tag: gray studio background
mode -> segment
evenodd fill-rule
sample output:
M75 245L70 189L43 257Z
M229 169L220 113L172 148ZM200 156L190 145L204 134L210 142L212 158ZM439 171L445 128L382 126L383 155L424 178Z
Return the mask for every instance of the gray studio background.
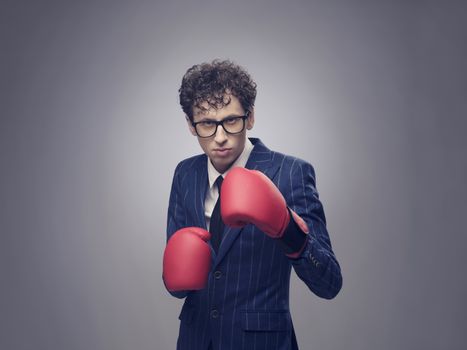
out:
M466 100L467 25L465 1L174 1L165 3L153 1L1 1L0 6L0 150L1 160L0 205L0 350L85 350L174 349L178 332L178 317L182 301L170 297L160 280L168 198L173 171L178 161L201 151L196 139L189 134L176 94L183 74L190 65L217 57L230 58L247 68L258 84L255 127L248 136L260 137L269 148L309 160L316 169L318 190L325 208L331 240L343 272L343 290L331 301L319 299L293 274L291 285L291 311L301 349L465 349L467 316L466 242L464 220L467 213Z

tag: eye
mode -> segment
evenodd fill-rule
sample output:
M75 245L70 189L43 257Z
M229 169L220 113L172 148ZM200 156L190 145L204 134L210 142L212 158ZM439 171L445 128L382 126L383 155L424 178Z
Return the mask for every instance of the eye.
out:
M205 121L198 123L201 125L199 126L206 127L212 127L216 124L212 121Z
M224 120L224 123L228 125L233 125L237 122L239 118L237 117L231 117L233 118L228 118Z

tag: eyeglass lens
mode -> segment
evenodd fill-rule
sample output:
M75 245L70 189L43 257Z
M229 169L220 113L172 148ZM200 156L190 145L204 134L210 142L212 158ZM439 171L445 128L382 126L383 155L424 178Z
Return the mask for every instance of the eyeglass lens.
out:
M244 125L244 117L235 117L233 118L227 118L222 121L217 123L214 121L206 121L200 122L196 124L196 131L200 137L208 137L213 135L216 133L218 125L222 125L225 131L232 134L238 133L243 131Z

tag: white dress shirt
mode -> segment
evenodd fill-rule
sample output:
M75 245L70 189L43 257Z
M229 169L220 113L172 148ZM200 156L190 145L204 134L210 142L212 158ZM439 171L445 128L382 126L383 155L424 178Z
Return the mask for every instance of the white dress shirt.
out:
M254 147L250 140L246 137L245 145L244 149L240 155L230 167L222 174L217 171L212 164L208 156L207 160L208 178L209 183L209 187L206 195L205 202L205 215L207 227L209 231L211 216L219 196L218 189L215 182L220 174L224 179L231 168L236 167L245 167L249 157Z

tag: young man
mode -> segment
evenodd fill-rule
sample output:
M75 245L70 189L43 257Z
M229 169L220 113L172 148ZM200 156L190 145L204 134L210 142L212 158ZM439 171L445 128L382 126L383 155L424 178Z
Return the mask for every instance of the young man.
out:
M322 298L330 299L336 296L343 284L340 268L332 249L326 226L325 214L316 189L314 168L306 161L269 150L258 138L247 138L245 133L253 128L255 120L254 105L256 94L256 85L244 69L229 61L214 61L190 67L183 78L180 92L180 100L191 134L197 138L204 153L181 161L175 169L168 208L167 239L163 264L163 278L166 288L175 297L186 298L179 317L181 321L177 349L207 350L274 349L298 349L289 308L289 287L292 268L313 293Z

